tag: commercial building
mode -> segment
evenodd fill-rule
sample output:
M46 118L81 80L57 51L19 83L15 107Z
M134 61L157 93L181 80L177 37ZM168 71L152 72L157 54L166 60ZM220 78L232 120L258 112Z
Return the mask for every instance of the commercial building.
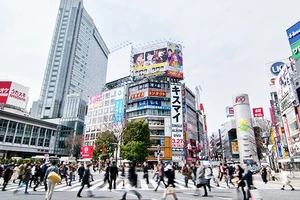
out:
M52 123L45 121L36 119L26 116L6 111L0 111L0 158L5 158L18 157L29 158L36 155L67 155L67 151L65 147L65 140L68 135L74 131L67 127L58 124Z
M43 81L39 102L39 109L38 113L39 117L44 119L51 118L64 118L64 113L68 112L66 106L70 103L68 95L77 94L87 104L89 96L99 93L104 85L106 80L107 64L109 51L105 44L92 19L86 10L83 6L83 0L61 0L56 21L53 37ZM84 111L82 104L75 103L73 109L74 113Z

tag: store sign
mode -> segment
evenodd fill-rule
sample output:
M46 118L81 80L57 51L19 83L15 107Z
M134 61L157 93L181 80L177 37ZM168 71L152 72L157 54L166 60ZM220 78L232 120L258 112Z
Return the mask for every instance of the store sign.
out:
M288 29L286 31L287 35L290 45L291 45L300 40L300 21L298 22Z
M300 58L300 40L295 43L291 45L292 57L293 55L294 60L296 60Z
M148 92L148 96L164 97L166 97L166 92L162 91L155 91L149 90Z
M139 93L131 94L130 96L130 100L132 100L142 98L144 97L144 92L137 92Z
M26 108L28 98L29 88L14 82L10 81L0 81L0 104L8 104L22 108Z
M234 108L230 106L227 106L226 109L226 116L227 118L230 117L234 116Z
M282 62L275 62L277 63L272 64L270 68L271 73L275 75L276 77L278 75L285 64Z
M252 109L253 113L253 117L256 118L260 117L264 117L264 115L263 108L261 107L259 108L254 108Z
M172 148L183 148L183 123L182 94L182 89L181 85L173 85L172 83L171 88L171 120L172 128Z

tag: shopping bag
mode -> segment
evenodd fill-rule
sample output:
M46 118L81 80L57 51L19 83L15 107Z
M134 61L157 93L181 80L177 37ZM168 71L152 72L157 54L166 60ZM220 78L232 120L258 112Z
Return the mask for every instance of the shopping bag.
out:
M61 182L61 177L55 172L50 172L48 176L49 179L54 182L57 183Z
M259 191L257 189L254 189L250 190L250 192L251 198L249 199L254 200L262 200L262 196L261 198Z

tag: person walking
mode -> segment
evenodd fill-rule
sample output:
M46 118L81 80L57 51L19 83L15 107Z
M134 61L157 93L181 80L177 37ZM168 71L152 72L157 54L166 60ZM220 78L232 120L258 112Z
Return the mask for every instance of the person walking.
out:
M166 200L167 195L172 194L175 200L178 200L176 193L174 188L175 188L174 182L175 176L175 172L173 168L170 163L169 163L165 169L164 172L166 176L168 179L166 187L167 187L163 194L163 196L162 200Z
M132 187L137 187L137 175L135 170L136 162L132 162L134 163L129 163L128 179L131 186ZM138 198L138 200L141 200L142 197L140 193L133 189L130 190L126 189L123 195L121 200L126 200L126 196L128 192L133 192Z
M182 169L182 174L184 177L185 186L187 189L188 185L188 181L191 174L192 173L190 168L189 164L185 163Z
M275 171L276 170L272 169L271 170L272 181L278 180L275 175Z
M149 180L148 169L148 164L149 163L145 162L143 164L143 171L144 173L143 178L146 179L146 183L149 184Z
M13 182L14 184L16 180L19 179L20 172L19 165L15 165L15 167L13 169L13 174L11 178Z
M196 187L197 187L195 194L197 197L199 194L199 190L200 192L199 188L202 187L204 188L204 195L203 193L202 197L206 197L208 196L207 191L206 185L205 174L205 167L202 162L197 169L197 173L196 171L197 176L197 180L196 184L197 183Z
M253 187L254 189L253 183L252 172L248 169L249 165L250 164L244 164L244 174L242 178L238 181L238 185L239 184L243 181L247 182L246 183L246 199L244 200L249 200L251 196L250 193L250 191Z
M121 167L121 172L120 176L122 181L122 189L124 189L125 183L125 165L124 163Z
M92 165L90 162L87 166L87 167L84 171L84 176L83 174L82 180L81 187L77 194L77 197L82 197L81 194L82 191L85 185L87 185L88 189L89 197L93 197L94 196L89 188L90 188L91 184L90 186L90 178L91 174L90 169Z
M12 176L13 172L13 164L9 164L8 166L3 173L3 179L4 179L2 191L6 191L5 189L8 183Z
M36 191L36 189L40 184L43 179L42 176L42 172L41 172L42 170L39 163L36 165L35 172L35 180L36 182L34 188L33 186L33 191Z
M245 189L244 189L246 185L244 181L240 181L243 177L244 170L240 165L236 165L235 169L236 173L235 175L238 179L238 184L237 189L238 191L240 187L241 188L243 195L243 200L246 200L246 194Z
M195 162L193 162L191 168L192 173L193 177L193 181L195 187L196 185L196 174L197 168Z
M219 187L219 177L220 173L219 168L217 165L214 165L212 170L213 172L213 180L216 185L216 187Z
M116 163L117 162L113 161L112 166L110 168L110 176L109 189L111 192L112 186L113 184L113 189L116 189L116 180L118 173L118 166L117 168Z
M28 194L29 194L27 190L28 190L28 185L30 180L31 170L31 164L29 161L28 163L24 165L24 174L22 176L22 184L19 185L18 188L12 193L16 194L23 185L25 184L25 192L23 193Z
M295 190L291 184L291 181L289 180L287 172L285 171L283 167L280 167L280 179L283 185L281 189L281 190L285 190L285 185L289 185L290 186L292 191Z
M158 161L157 169L158 171L158 176L159 180L158 181L157 186L154 191L156 192L161 182L163 182L163 183L166 187L166 185L164 181L164 169L163 165L161 161Z
M59 170L57 166L56 167L57 162L54 160L51 162L52 166L48 167L44 177L45 182L46 181L48 181L46 196L45 195L46 200L51 200L52 198L55 187L55 185L56 183L48 178L48 175L52 172L57 172L55 173L59 174Z
M212 168L210 166L206 166L208 167L205 167L205 175L206 185L208 188L211 193L211 190L210 181L213 176L212 172Z
M79 168L78 168L79 182L81 182L85 171L84 165L82 162Z
M268 180L267 179L267 170L265 166L264 165L261 171L261 176L264 183L267 184Z
M155 181L158 182L158 169L156 164L154 165L153 174L154 172L152 179L156 178L155 179Z
M106 163L105 166L104 183L105 185L107 181L108 185L110 182L109 178L110 168L109 163Z

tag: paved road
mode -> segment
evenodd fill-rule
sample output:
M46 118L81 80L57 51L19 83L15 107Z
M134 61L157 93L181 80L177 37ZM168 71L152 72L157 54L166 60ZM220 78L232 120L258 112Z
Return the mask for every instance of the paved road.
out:
M279 182L270 182L267 184L263 183L257 174L254 178L254 183L264 200L275 200L280 199L299 200L300 192L300 185L295 185L296 191L291 191L287 187L285 191L280 190L281 186ZM120 199L124 191L122 184L119 179L116 190L109 191L108 186L103 183L103 174L94 174L95 181L92 184L91 189L96 196L92 198L88 198L85 189L82 194L83 199L109 199L113 200ZM45 192L43 187L38 188L36 193L31 189L28 190L30 194L26 195L24 193L24 187L18 194L14 195L12 192L17 188L17 184L10 183L7 188L8 191L4 192L0 191L0 200L37 200L44 199ZM161 200L164 189L163 187L159 187L157 192L153 192L157 184L150 174L150 184L146 184L145 180L142 179L142 173L138 173L138 177L139 177L137 190L142 194L144 200ZM227 188L225 183L222 181L220 187L216 187L212 183L212 192L209 192L209 197L205 198L206 200L214 199L233 200L238 199L242 199L239 193L237 193L235 187ZM80 183L78 181L74 181L70 187L65 184L57 185L55 189L54 195L52 200L71 199L77 199L76 194L80 187ZM203 199L204 198L199 196L197 197L193 196L195 189L192 182L189 180L189 187L185 189L182 174L176 174L176 180L178 183L176 188L176 192L179 200ZM134 195L128 193L127 199L131 200L137 199ZM203 190L200 188L201 194L203 194ZM173 199L170 195L167 199Z

